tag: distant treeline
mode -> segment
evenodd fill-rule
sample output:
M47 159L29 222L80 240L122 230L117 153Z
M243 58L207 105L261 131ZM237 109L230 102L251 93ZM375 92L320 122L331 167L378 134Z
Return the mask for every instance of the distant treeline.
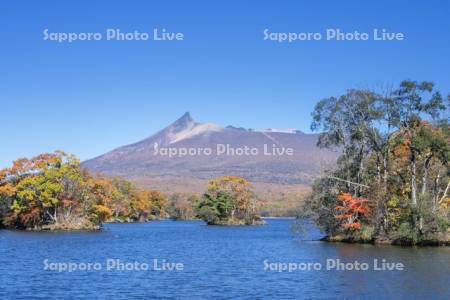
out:
M450 130L449 124L450 96L445 99L435 90L432 82L403 81L398 88L380 91L364 90L350 90L342 96L324 99L318 102L313 113L312 129L322 132L317 146L337 149L342 152L336 168L326 173L314 184L312 195L302 208L302 217L312 217L321 228L327 233L330 240L345 240L349 241L409 244L432 243L449 243L450 207L449 189Z
M258 219L255 210L255 199L250 189L250 185L244 178L228 176L210 180L207 191L202 195L173 195L168 198L158 191L138 188L130 182L120 177L109 177L99 174L92 174L80 166L80 161L74 156L58 151L39 155L30 159L22 158L14 161L12 167L0 170L0 227L37 230L46 229L65 230L98 229L103 222L125 222L144 221L168 217L176 219L203 219L209 224L254 224Z

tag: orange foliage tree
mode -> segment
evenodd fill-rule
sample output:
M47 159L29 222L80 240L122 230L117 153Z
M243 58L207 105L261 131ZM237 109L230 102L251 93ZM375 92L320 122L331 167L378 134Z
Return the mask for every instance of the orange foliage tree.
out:
M368 204L368 199L365 198L355 197L348 193L341 193L337 199L341 201L341 205L336 205L334 209L338 212L336 213L335 218L342 221L341 226L346 229L359 230L361 227L361 219L366 218L371 214L371 210Z

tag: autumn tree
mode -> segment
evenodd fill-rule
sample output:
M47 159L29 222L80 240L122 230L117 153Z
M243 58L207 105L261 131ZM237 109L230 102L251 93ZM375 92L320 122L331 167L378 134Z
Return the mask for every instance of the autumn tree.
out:
M448 118L442 118L442 112L450 110L450 106L446 106L440 93L435 91L433 83L408 81L401 82L399 88L379 91L363 90L351 90L339 97L332 97L319 101L313 113L312 130L321 131L318 142L318 147L333 148L342 153L338 160L336 168L329 171L314 184L313 192L303 211L308 211L328 233L332 234L339 230L334 211L342 202L339 195L348 194L356 199L365 198L373 209L373 214L364 221L374 225L373 233L379 236L400 236L407 231L403 230L401 234L392 234L397 230L408 228L416 241L432 236L437 232L446 232L449 225L449 214L442 204L447 197L449 182L449 157L450 134Z
M405 136L412 141L408 144L409 156L409 164L411 175L411 205L417 206L417 161L420 154L420 148L415 147L417 144L419 129L422 118L427 116L433 119L438 118L441 111L445 109L442 97L439 92L433 92L434 83L425 81L420 83L408 80L402 82L397 90L393 93L392 97L395 104L396 117L392 121L392 125L401 130Z
M179 220L190 220L195 218L195 213L194 209L197 205L200 200L200 196L196 194L173 194L168 198L167 212L172 219Z
M366 163L365 159L371 152L372 148L378 148L382 154L383 143L383 139L375 124L380 118L382 114L381 108L376 105L377 101L380 101L380 96L370 91L364 90L349 90L347 93L339 97L334 97L323 99L316 104L314 112L312 113L313 119L311 129L315 131L321 131L318 141L318 146L322 148L329 148L342 149L343 154L339 162L345 171L344 178L349 181L354 181L359 184L365 183L368 178L364 178ZM361 194L361 185L347 185L347 189L353 189L355 194Z
M252 224L258 221L259 218L256 214L256 201L253 193L251 190L251 185L248 181L241 177L235 176L224 176L219 178L211 179L208 183L207 191L203 195L201 200L197 206L197 213L199 218L203 219L209 224L236 224L240 223L247 224Z
M161 218L166 216L165 210L167 203L166 198L161 192L154 190L141 190L136 192L136 196L132 198L131 206L132 212L132 218L136 220L147 220L153 218Z
M336 210L335 218L341 221L341 226L346 229L361 229L361 219L367 219L371 212L370 206L369 208L368 203L368 199L364 198L354 197L348 193L341 193L337 198L341 203L335 206L335 212Z
M71 218L73 213L86 213L80 205L80 199L84 193L83 178L78 159L63 152L58 151L50 154L42 154L31 159L22 158L14 161L13 166L2 171L4 179L1 184L0 194L2 198L10 204L10 211L5 219L6 225L18 227L34 228L49 224L58 224L66 221Z
M131 221L158 218L164 215L165 197L158 191L138 189L130 182L118 177L111 178L101 175L93 175L81 167L79 159L71 155L59 151L52 153L39 155L30 159L22 158L14 161L12 167L0 170L0 221L2 225L9 227L39 229L43 228L56 229L89 229L98 227L102 222L113 220Z

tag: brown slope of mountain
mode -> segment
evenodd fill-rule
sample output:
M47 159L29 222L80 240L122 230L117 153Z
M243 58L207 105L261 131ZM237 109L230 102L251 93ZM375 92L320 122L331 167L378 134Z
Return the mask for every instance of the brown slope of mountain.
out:
M172 124L150 137L136 143L118 148L98 157L84 162L83 166L95 172L100 172L111 175L123 176L149 187L177 190L183 189L187 192L193 192L199 189L199 182L203 182L210 178L225 175L235 175L244 177L259 186L264 186L266 191L272 187L283 185L302 186L309 185L320 172L335 163L337 153L317 148L316 145L318 134L306 134L293 130L248 130L230 126L223 128L211 123L196 123L187 112ZM281 152L290 148L292 149L292 156ZM184 151L191 151L191 155L184 155ZM191 180L192 184L185 182ZM209 153L204 149L210 149Z

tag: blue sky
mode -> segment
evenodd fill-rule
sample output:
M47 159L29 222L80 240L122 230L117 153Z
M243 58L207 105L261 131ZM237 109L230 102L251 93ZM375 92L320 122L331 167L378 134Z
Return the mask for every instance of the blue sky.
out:
M143 139L169 124L188 110L197 121L211 121L224 126L231 124L250 128L292 127L309 132L310 114L316 101L329 96L338 95L349 88L396 84L403 79L432 80L443 93L450 93L450 34L450 4L445 1L355 1L236 1L97 1L2 1L0 5L0 109L2 124L0 154L0 167L5 167L15 158L60 149L73 153L84 159L92 158L116 147ZM185 40L177 42L137 41L100 41L65 43L44 41L42 31L47 28L52 32L103 32L107 28L118 28L124 31L151 32L155 27L184 33ZM307 41L288 44L263 41L263 30L267 28L273 32L322 32L328 28L340 28L345 31L371 32L375 28L404 33L407 40L386 42L368 41Z

